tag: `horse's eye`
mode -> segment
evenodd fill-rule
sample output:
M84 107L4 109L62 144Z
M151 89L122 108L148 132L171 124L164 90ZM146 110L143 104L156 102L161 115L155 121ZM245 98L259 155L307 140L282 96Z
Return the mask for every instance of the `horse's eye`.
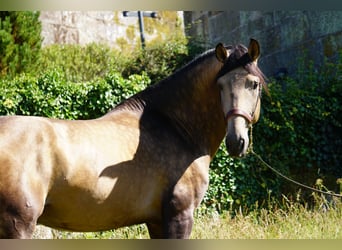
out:
M253 81L253 88L254 90L258 88L259 84L259 82L255 81Z

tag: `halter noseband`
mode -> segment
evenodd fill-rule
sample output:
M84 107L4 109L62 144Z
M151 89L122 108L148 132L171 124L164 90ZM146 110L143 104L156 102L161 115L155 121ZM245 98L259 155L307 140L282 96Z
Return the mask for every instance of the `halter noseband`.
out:
M233 117L234 116L240 116L244 118L245 118L249 125L255 123L254 118L255 112L256 110L261 97L261 89L259 85L259 92L257 100L253 111L252 114L250 114L243 110L238 108L233 108L226 113L225 117L226 121L227 121Z
M240 116L246 119L250 125L253 121L253 117L249 114L246 112L242 110L237 108L235 108L231 109L231 110L227 112L226 117L225 115L226 121L227 121L233 117L234 116Z

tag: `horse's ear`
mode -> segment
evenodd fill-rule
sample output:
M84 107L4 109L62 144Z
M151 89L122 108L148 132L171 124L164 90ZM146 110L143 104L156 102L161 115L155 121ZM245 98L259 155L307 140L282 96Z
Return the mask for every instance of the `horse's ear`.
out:
M260 48L259 44L257 40L251 38L250 41L248 50L248 54L249 54L253 62L256 62L260 55Z
M220 62L224 62L226 59L228 55L227 51L223 44L221 43L217 44L217 45L215 49L215 53L216 57Z

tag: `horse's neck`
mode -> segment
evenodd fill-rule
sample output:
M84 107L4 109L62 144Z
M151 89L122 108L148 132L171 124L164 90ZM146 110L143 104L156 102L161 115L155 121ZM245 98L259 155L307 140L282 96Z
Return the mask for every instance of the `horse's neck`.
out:
M216 75L221 66L216 61L216 59L208 58L209 61L183 72L176 73L176 75L166 80L171 82L165 84L165 89L158 94L158 101L153 104L155 109L167 116L184 138L195 144L212 156L214 155L225 134L225 130L224 117L222 109L219 90L216 84Z
M216 76L221 66L216 59L214 55L207 56L200 62L194 62L161 82L137 94L121 104L102 118L107 119L111 119L121 112L133 112L139 117L161 116L172 124L184 139L197 146L203 152L213 156L215 153L225 134L225 126L224 117L221 105L219 90L216 84ZM149 122L149 119L140 122Z

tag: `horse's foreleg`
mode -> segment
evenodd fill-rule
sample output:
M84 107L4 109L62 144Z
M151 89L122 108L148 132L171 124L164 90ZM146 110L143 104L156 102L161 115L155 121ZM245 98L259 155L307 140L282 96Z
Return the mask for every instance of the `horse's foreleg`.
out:
M184 211L175 215L170 218L169 219L166 224L165 231L168 239L169 238L184 239L188 239L190 236L193 224L193 216L192 211Z
M0 238L5 239L27 239L32 238L33 233L35 228L35 223L28 223L20 218L16 216L8 215L5 219L1 219L0 226Z
M0 209L0 238L7 239L31 238L33 234L36 224L36 215L35 217L36 211L28 204L23 204L19 202L21 198L18 198L18 202L14 202L7 199L0 199L1 206Z
M171 207L167 207L164 211L162 221L159 223L147 223L148 230L151 238L158 238L181 239L185 239L189 238L191 233L193 222L193 210L191 209L186 210L175 213L174 209Z
M161 213L159 221L161 223L147 224L151 238L189 238L192 230L194 209L198 206L203 197L208 185L209 175L208 177L209 157L205 157L202 162L200 158L191 165L177 182L177 184L167 193L163 197L161 205Z

